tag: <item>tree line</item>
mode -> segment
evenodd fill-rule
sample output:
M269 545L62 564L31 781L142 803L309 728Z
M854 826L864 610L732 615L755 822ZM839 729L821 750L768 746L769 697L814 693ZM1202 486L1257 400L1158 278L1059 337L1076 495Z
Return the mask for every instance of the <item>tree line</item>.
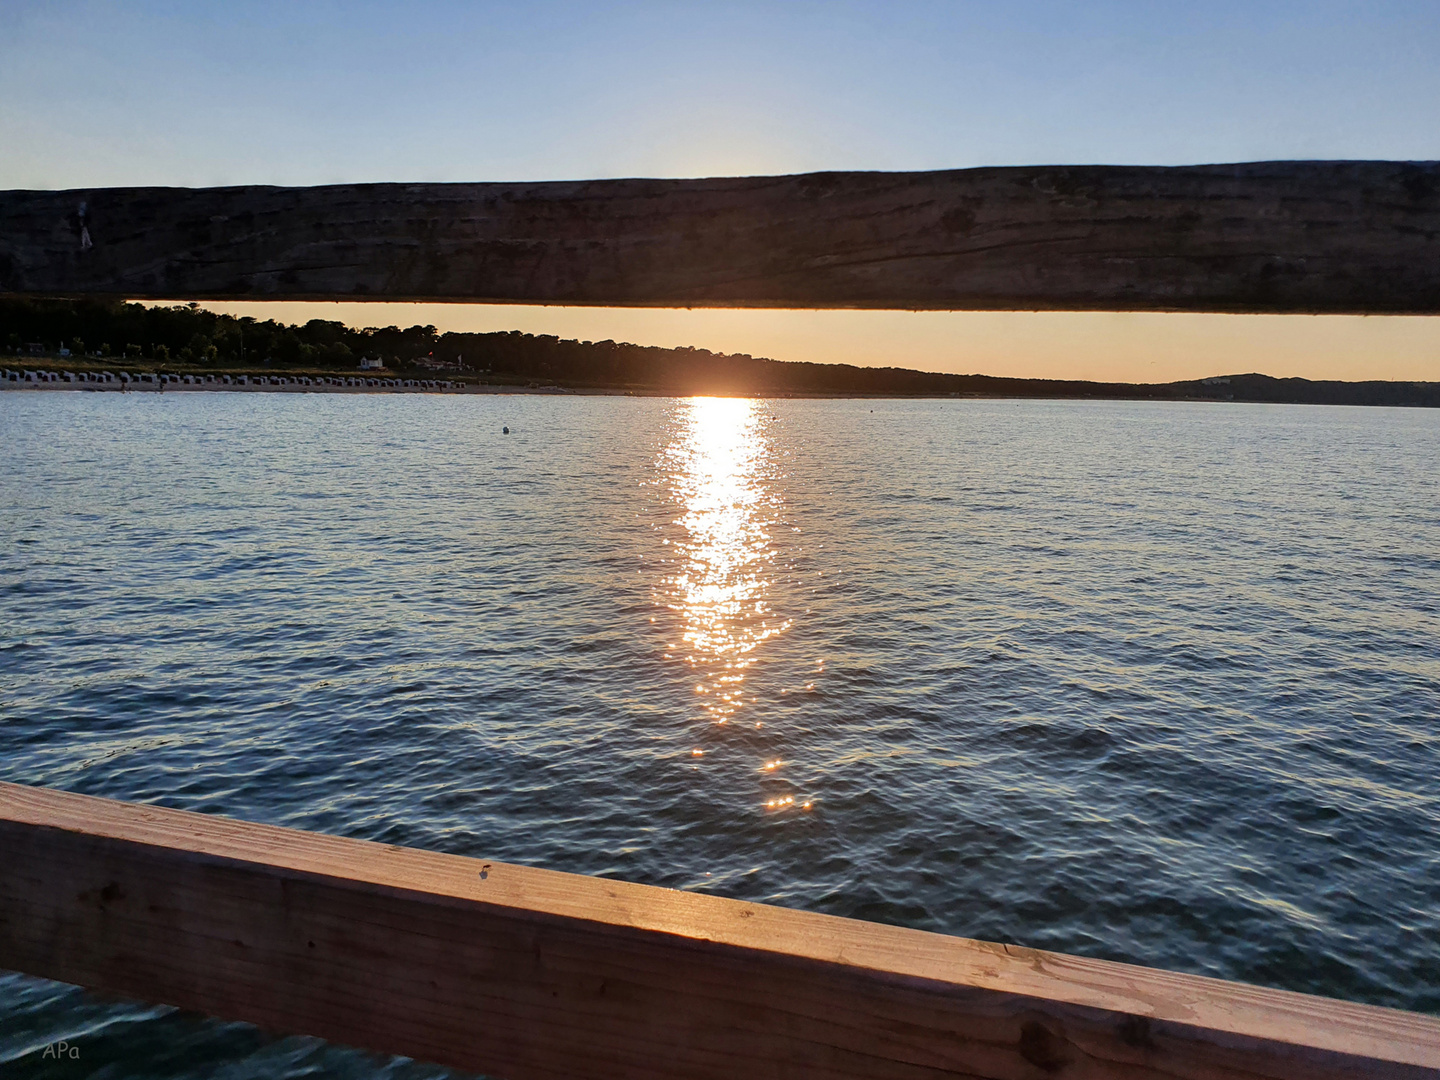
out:
M431 325L352 328L338 321L313 319L302 325L213 313L197 305L149 306L137 303L0 298L0 340L6 353L23 357L36 350L53 357L64 346L75 359L121 359L134 366L225 367L292 370L354 370L362 357L382 360L388 369L454 364L461 374L501 382L691 394L937 395L1152 399L1196 399L1277 402L1440 406L1440 383L1321 382L1250 375L1163 384L1096 383L1077 380L1022 379L938 373L901 368L789 362L691 347L670 348L606 341L592 342L518 332L440 333Z

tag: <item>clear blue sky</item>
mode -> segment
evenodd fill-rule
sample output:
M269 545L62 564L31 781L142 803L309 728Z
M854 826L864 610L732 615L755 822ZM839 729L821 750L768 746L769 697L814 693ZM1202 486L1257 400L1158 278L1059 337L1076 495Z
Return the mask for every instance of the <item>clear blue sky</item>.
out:
M789 172L819 169L917 169L1045 162L1183 163L1281 158L1440 158L1440 2L984 2L562 3L54 2L0 2L0 187L390 180L500 180Z

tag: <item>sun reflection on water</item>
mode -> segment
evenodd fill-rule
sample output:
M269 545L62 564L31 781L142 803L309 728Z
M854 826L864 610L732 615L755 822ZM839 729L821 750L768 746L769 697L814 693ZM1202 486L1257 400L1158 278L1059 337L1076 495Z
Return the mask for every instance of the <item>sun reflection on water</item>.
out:
M733 721L746 703L746 675L761 644L788 629L789 622L777 616L768 603L775 559L769 531L779 503L766 474L771 467L770 452L757 403L744 399L696 398L683 402L678 436L665 451L668 473L681 506L678 571L669 580L668 604L679 614L685 660L697 674L695 692L708 716L719 725Z

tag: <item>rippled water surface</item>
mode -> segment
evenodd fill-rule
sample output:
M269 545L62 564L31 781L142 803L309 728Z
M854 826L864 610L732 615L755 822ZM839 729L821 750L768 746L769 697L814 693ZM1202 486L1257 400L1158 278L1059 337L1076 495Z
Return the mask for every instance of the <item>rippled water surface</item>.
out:
M1440 1013L1440 413L1412 410L1080 402L861 401L14 392L0 395L0 680L0 778L395 843L683 888ZM65 986L0 975L0 1066L39 1072L38 1047L66 1037L85 1053L64 1075L164 1077L434 1074L428 1067L155 1009L103 1003Z

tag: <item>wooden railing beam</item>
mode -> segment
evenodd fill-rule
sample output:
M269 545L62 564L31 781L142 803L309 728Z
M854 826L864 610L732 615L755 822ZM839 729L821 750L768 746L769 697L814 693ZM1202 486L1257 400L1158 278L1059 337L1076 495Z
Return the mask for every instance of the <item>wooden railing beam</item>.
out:
M549 304L817 308L1136 310L1440 314L1440 163L1373 162L1281 162L1183 167L1049 166L901 173L857 172L719 179L453 184L375 184L320 187L124 188L0 192L0 294L176 299L410 300Z
M536 1078L897 1078L986 1077L994 1080L1204 1078L1434 1078L1440 1075L1440 1019L1296 994L695 894L308 833L48 790L0 783L0 967L140 999L517 1080Z

